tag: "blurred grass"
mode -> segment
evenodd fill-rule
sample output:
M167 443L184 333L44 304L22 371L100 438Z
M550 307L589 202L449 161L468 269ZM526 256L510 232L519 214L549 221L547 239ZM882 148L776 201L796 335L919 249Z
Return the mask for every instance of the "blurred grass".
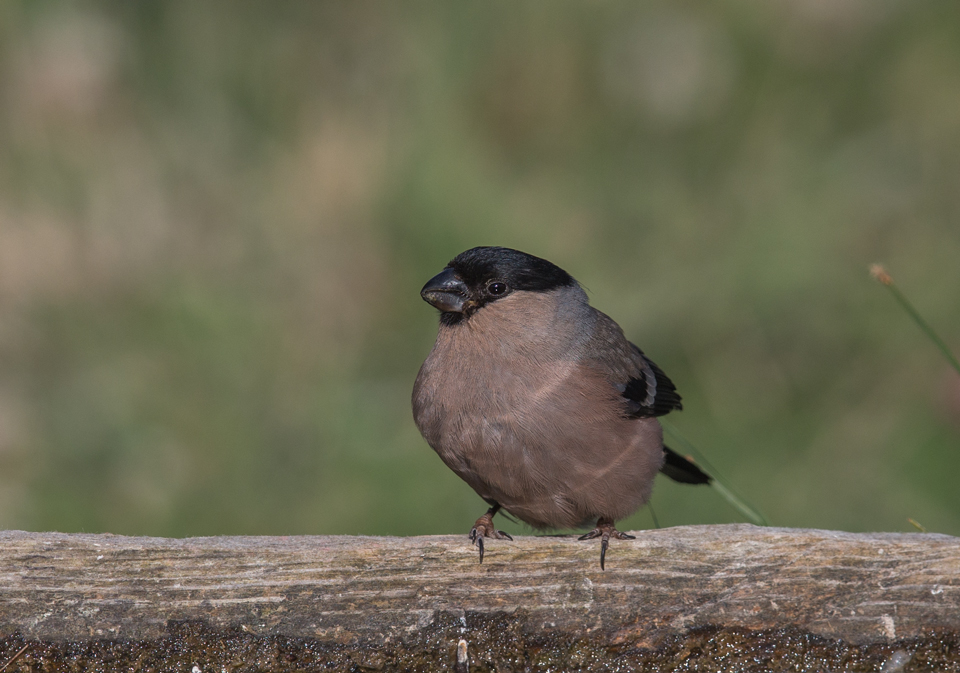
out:
M857 530L911 530L908 516L933 531L960 534L960 381L862 270L882 258L955 353L960 347L960 5L887 0L685 3L548 3L428 6L374 3L20 2L0 4L0 527L162 535L465 532L484 505L435 456L413 428L409 388L435 333L435 314L416 293L458 251L479 244L509 245L549 258L571 272L680 387L686 410L670 419L773 524ZM662 525L740 520L714 492L662 481L652 499ZM624 525L652 525L644 510Z

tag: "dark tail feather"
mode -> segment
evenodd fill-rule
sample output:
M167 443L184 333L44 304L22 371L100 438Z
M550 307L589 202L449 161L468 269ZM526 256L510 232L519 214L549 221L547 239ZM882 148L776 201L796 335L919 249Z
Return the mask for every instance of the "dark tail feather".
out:
M680 483L691 484L707 484L711 483L713 479L692 462L674 451L668 447L664 446L665 461L660 471L671 479Z

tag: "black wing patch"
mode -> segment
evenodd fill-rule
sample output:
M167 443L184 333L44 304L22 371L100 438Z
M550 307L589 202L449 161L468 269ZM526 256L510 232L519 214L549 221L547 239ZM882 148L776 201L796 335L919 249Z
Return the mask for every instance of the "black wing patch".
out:
M675 386L663 371L651 360L644 355L635 345L631 344L642 360L643 366L639 377L629 379L622 392L628 403L628 412L631 417L655 417L664 415L674 410L682 410L681 396L677 392Z

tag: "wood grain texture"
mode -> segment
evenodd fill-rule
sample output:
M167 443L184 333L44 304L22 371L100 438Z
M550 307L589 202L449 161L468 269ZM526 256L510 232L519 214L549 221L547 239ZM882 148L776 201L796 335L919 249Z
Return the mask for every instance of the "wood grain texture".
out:
M154 639L166 632L168 620L203 620L216 628L239 628L254 634L313 638L344 643L391 642L417 636L443 614L502 613L521 615L523 630L601 636L607 641L653 646L667 636L706 626L764 629L787 627L859 644L911 638L932 627L960 631L960 538L934 534L856 534L828 531L721 525L684 527L636 532L637 540L612 542L605 572L598 568L598 545L564 537L519 537L514 541L491 541L483 566L464 536L390 537L232 537L167 539L77 534L0 532L0 637L15 633L43 640Z

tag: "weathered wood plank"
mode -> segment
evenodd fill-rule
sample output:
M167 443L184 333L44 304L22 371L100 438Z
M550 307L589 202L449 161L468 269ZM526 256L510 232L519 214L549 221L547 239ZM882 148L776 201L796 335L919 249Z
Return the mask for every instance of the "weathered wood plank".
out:
M0 532L0 637L15 633L42 640L156 639L166 631L168 620L203 620L216 628L240 627L249 633L313 638L344 643L393 642L416 636L442 614L521 613L524 630L600 636L609 642L653 646L665 637L703 626L767 629L791 626L805 632L862 644L915 637L931 627L960 632L960 538L933 534L867 534L725 525L684 527L638 532L636 541L614 541L604 572L598 567L598 545L564 537L526 537L490 543L483 566L463 536L389 537L225 537L176 540L102 535Z

